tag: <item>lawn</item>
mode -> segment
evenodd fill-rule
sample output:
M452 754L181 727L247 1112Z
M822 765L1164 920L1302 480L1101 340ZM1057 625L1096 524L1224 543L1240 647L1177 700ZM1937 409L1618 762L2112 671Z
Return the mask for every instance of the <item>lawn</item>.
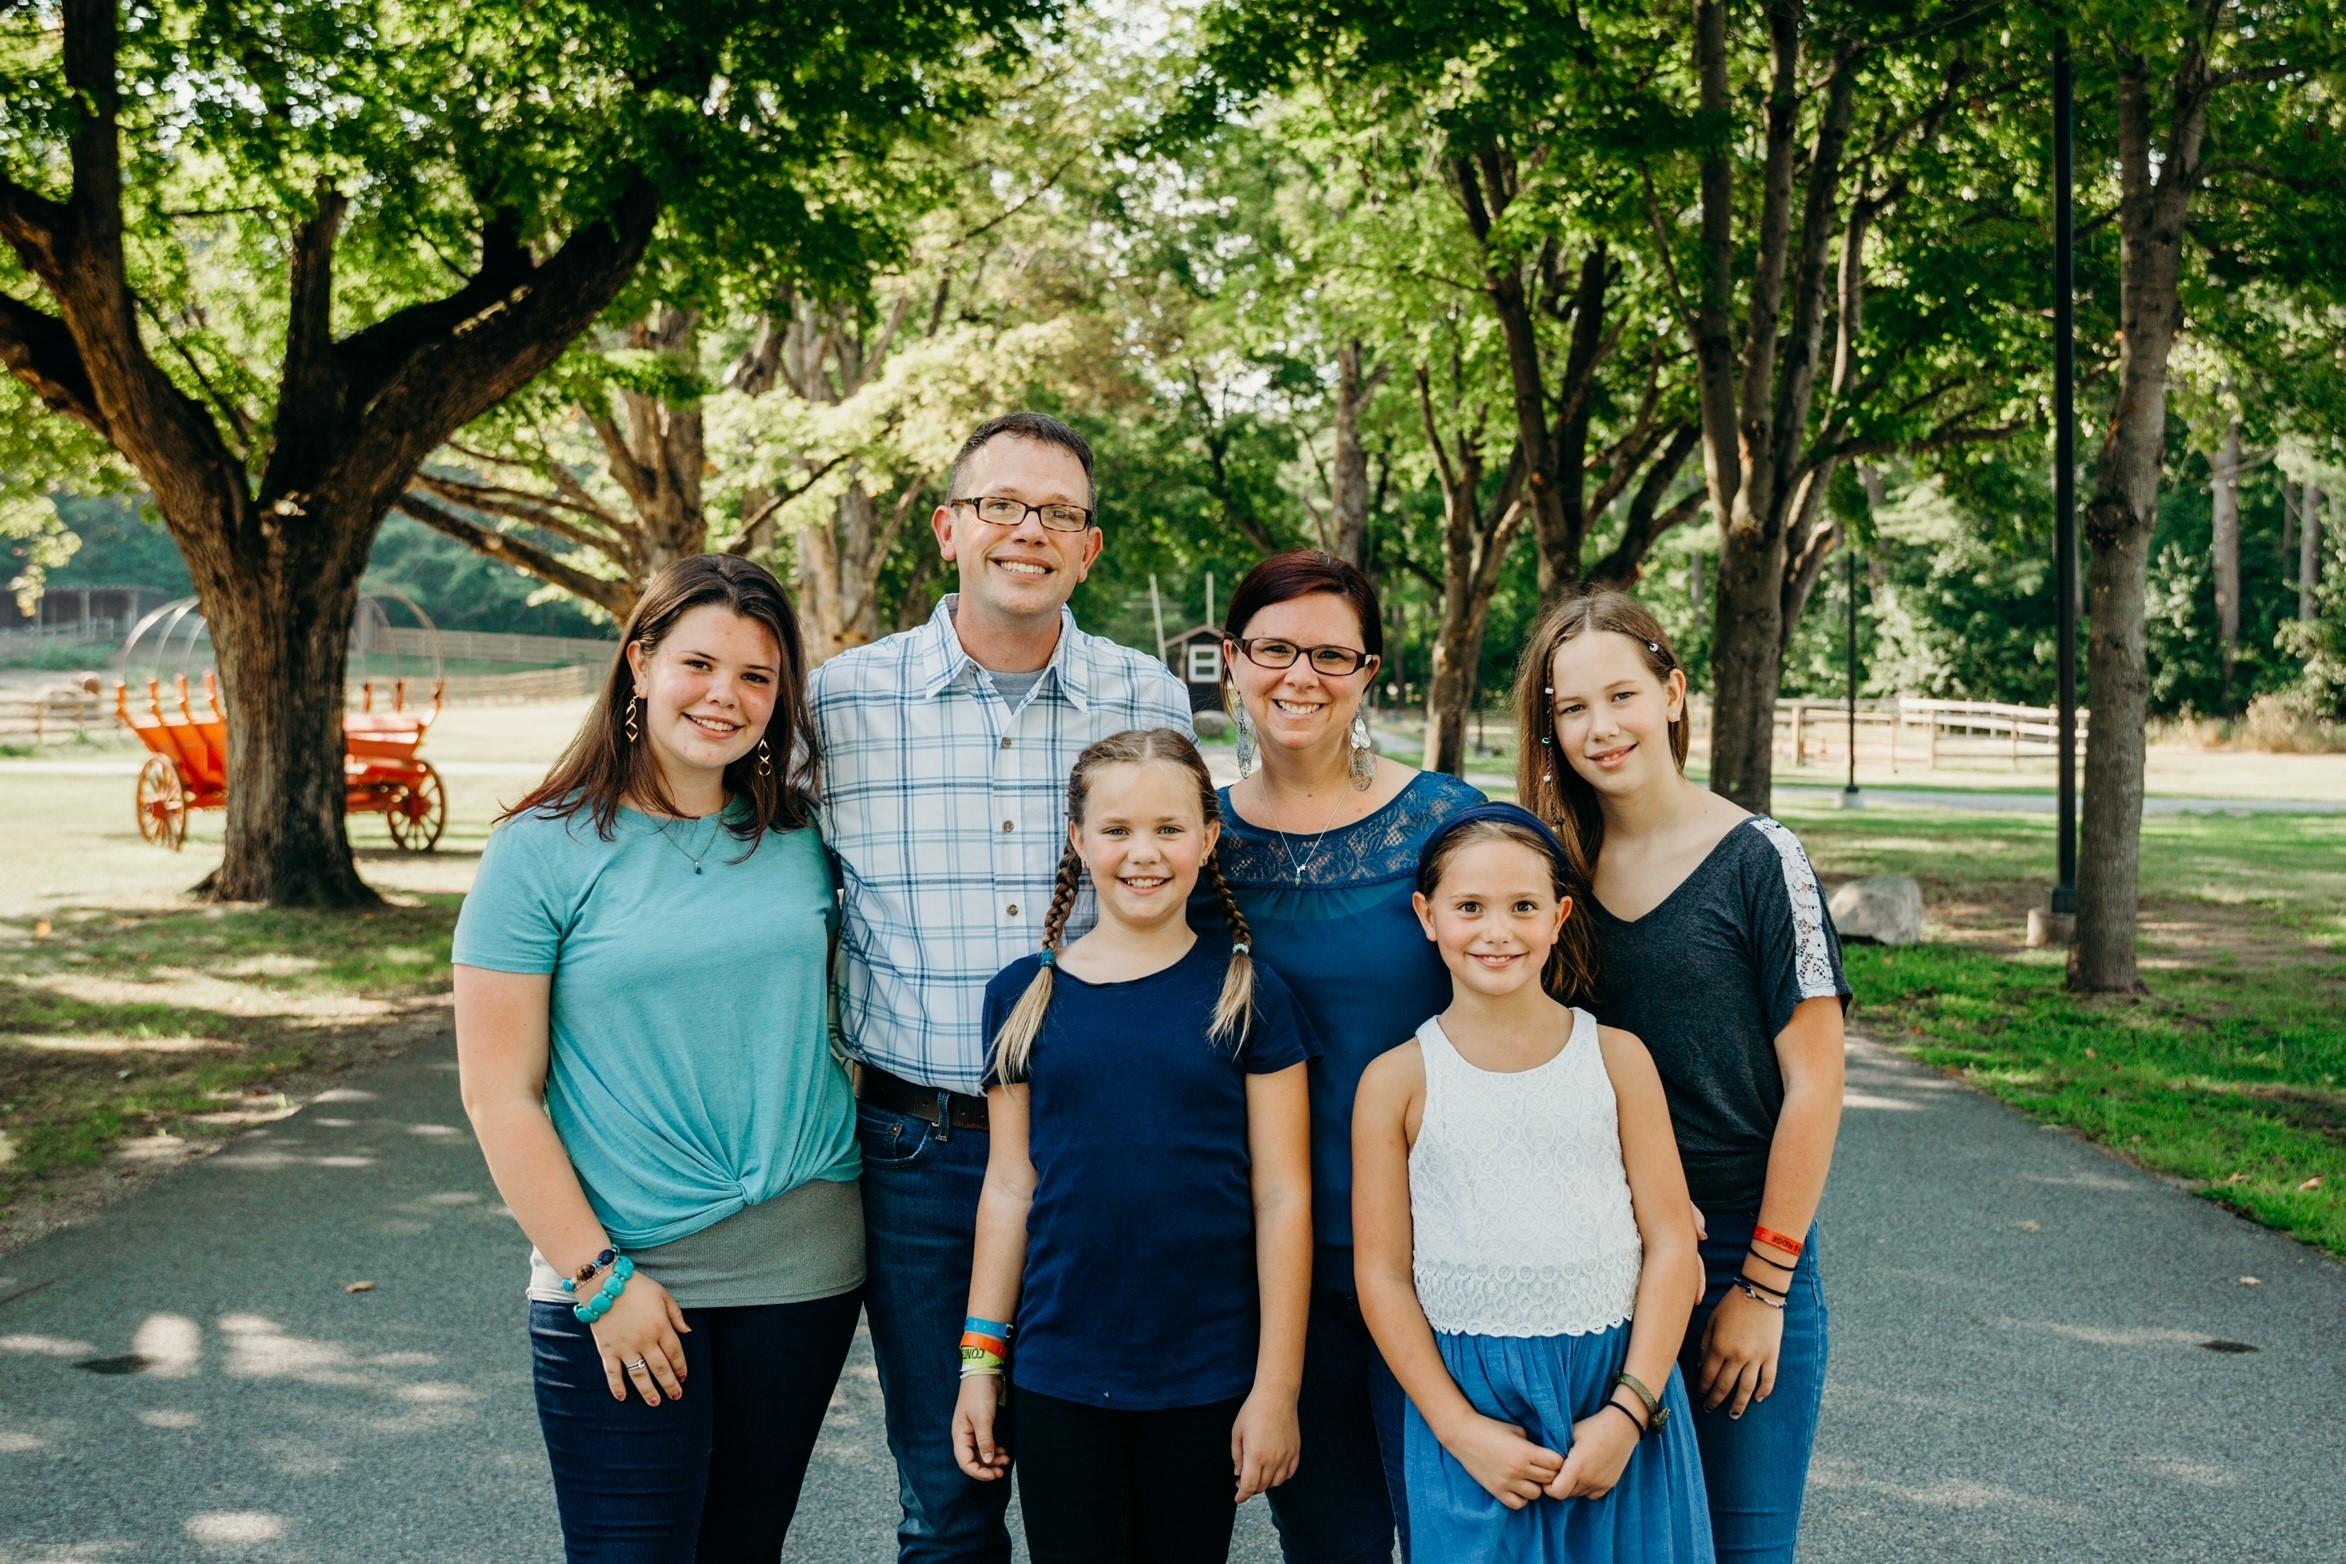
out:
M0 763L8 874L0 877L0 1249L248 1123L277 1114L336 1073L445 1031L447 941L494 812L525 789L573 730L586 702L451 710L431 734L426 753L446 767L453 816L439 853L419 858L393 852L379 819L352 821L363 871L387 905L353 924L342 916L194 906L182 894L218 860L221 816L198 815L186 851L170 855L136 838L130 800L135 748L84 746L44 756L104 771L86 776ZM2346 816L2152 816L2144 825L2144 999L2074 999L2064 991L2059 954L2019 948L2027 908L2041 903L2053 856L2050 818L1896 808L1842 814L1787 798L1782 813L1801 832L1827 881L1884 871L1916 874L1930 903L1929 944L1902 950L1849 949L1861 1031L2267 1223L2346 1257L2346 1024Z
M2143 967L2148 997L2075 997L2065 991L2063 953L2022 949L2018 940L2028 907L2041 904L2054 853L2051 820L1916 811L1844 813L1785 811L1827 880L1895 871L1919 877L1930 909L1929 944L1902 949L1852 945L1847 952L1859 1030L2049 1122L2074 1130L2239 1212L2346 1258L2346 897L2346 816L2154 816L2144 823Z

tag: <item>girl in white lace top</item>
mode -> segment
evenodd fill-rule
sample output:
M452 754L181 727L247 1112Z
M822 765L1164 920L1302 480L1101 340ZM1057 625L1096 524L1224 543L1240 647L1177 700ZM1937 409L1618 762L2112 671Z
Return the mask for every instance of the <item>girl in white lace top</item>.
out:
M1521 1563L1620 1559L1672 1564L1713 1559L1712 1531L1676 1355L1702 1284L1691 1212L1659 1078L1639 1041L1550 996L1584 994L1592 974L1559 944L1573 909L1562 846L1539 819L1511 804L1488 804L1459 813L1426 843L1414 908L1452 977L1452 1003L1363 1076L1354 1117L1354 1223L1359 1303L1379 1348L1410 1397L1404 1469L1415 1557Z

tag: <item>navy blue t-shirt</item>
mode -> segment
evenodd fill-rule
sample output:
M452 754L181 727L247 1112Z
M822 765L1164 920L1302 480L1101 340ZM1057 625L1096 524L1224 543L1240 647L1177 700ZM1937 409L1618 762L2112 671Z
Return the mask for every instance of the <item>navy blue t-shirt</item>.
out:
M1258 960L1251 1030L1236 1048L1208 1036L1230 957L1227 947L1201 939L1174 965L1138 979L1091 984L1061 968L1029 1063L1030 1157L1037 1174L1011 1372L1015 1385L1054 1398L1124 1411L1199 1406L1247 1394L1255 1374L1259 1309L1245 1077L1301 1065L1320 1052L1309 1025L1284 983ZM1038 955L1004 968L986 987L985 1035L994 1036L1039 968Z

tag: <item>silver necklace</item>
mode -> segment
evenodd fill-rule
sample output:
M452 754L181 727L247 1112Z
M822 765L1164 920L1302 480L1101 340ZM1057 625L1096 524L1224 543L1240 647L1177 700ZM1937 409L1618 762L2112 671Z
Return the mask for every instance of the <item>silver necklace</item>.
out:
M1325 823L1313 839L1309 853L1299 862L1287 833L1276 827L1272 827L1280 840L1292 872L1292 883L1295 888L1301 888L1304 877L1316 860L1325 837L1333 827L1345 801L1343 794L1339 793Z
M697 854L678 842L667 828L674 820L663 820L657 829L662 839L690 862L696 876L704 873L703 862L713 848L722 823L722 809L710 817L711 827L708 839Z

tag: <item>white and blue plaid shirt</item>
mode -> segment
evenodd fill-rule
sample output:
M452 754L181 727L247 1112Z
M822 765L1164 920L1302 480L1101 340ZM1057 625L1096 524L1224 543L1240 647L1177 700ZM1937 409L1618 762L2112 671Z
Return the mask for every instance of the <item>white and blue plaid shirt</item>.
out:
M1038 948L1066 833L1066 789L1075 759L1092 742L1127 729L1170 726L1193 732L1187 689L1162 662L1080 629L1065 608L1054 656L1016 712L962 646L953 627L957 595L947 595L925 625L840 654L814 671L809 694L822 746L822 829L839 862L843 896L840 999L841 1037L849 1056L924 1087L981 1092L989 1046L981 1031L984 986L1002 967ZM1088 926L1094 915L1088 887L1069 926L1071 935Z

